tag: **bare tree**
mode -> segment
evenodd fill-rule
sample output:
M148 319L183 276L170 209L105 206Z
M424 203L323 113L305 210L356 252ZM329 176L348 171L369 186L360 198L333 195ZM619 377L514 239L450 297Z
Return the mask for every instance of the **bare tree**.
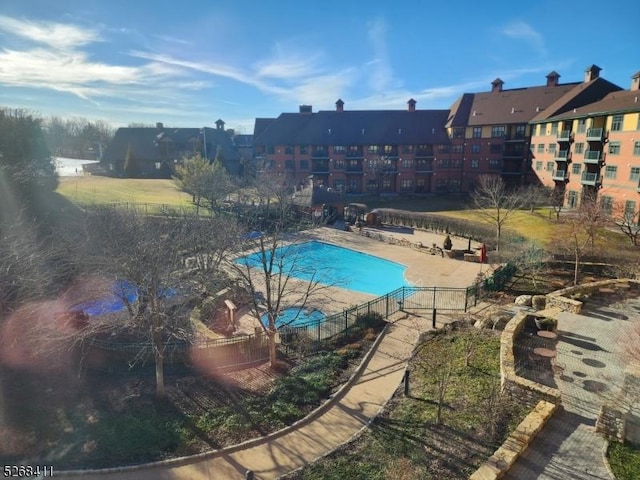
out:
M471 197L473 207L476 208L481 218L495 227L496 231L496 251L499 252L502 233L504 227L523 204L521 195L517 192L509 189L500 176L494 175L481 175L478 179L475 190Z
M551 207L555 215L556 222L560 220L560 215L564 207L565 193L564 185L561 187L557 186L550 191L549 196Z
M170 307L183 296L190 294L185 289L184 260L194 249L194 222L200 221L192 218L170 218L146 217L133 211L120 211L113 209L104 209L86 216L86 244L89 250L81 253L82 259L88 267L113 281L120 281L121 296L126 308L126 318L113 328L129 332L147 340L152 344L156 376L156 394L159 399L165 395L164 380L164 353L166 344L173 339L187 340L190 335L188 317L172 311ZM214 259L216 246L213 241L209 246ZM132 298L127 289L135 289L135 294Z
M572 215L565 220L562 224L558 225L555 238L559 239L556 246L559 250L568 252L573 256L574 262L574 285L578 285L580 266L582 259L591 248L591 239L590 232L587 230L582 222L582 218L578 215Z
M424 343L421 348L417 353L416 367L422 370L424 377L428 380L428 384L434 396L437 407L436 416L436 424L442 424L442 415L446 401L447 394L450 381L454 371L456 362L459 358L455 348L455 344L449 334L441 334Z
M316 271L310 271L300 252L293 245L288 245L283 241L282 232L278 231L252 242L255 247L254 256L235 262L231 264L241 284L250 293L250 305L252 313L259 322L269 340L271 366L275 367L277 363L276 336L278 329L277 319L279 314L285 307L294 305L301 310L305 308L310 300L317 297L327 286L321 282L321 275ZM300 280L304 276L309 280Z
M583 193L580 205L575 211L576 221L581 224L588 236L591 249L595 249L597 234L606 226L610 223L610 216L605 210L601 201L598 200L595 193Z
M640 210L634 211L623 210L621 214L614 219L615 223L623 234L625 234L631 241L632 245L637 246L640 235Z
M179 189L191 195L192 201L196 207L196 215L198 215L203 199L207 194L209 186L208 183L212 177L213 172L212 165L197 152L193 157L184 157L181 164L176 169L176 173L174 179Z

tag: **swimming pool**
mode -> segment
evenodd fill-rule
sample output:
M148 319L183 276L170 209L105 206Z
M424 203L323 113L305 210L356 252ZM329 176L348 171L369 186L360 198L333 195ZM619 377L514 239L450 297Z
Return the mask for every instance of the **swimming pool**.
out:
M317 280L322 284L334 286L372 295L383 295L403 286L411 286L404 278L406 266L371 255L349 249L318 241L311 241L280 247L275 251L275 265L281 265L283 270L293 277L303 280ZM236 259L236 263L243 264L260 268L262 255L258 252Z
M302 325L325 318L325 314L321 311L316 309L304 309L300 307L291 307L283 310L276 318L276 327L287 326L297 326ZM262 315L262 320L265 325L269 322L266 313Z

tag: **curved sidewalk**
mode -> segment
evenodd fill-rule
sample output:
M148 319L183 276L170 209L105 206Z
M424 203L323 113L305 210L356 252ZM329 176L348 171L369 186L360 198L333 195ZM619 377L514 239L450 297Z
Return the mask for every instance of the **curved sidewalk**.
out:
M352 438L377 415L399 386L408 360L421 332L431 329L431 316L406 315L399 318L397 314L355 383L340 397L335 399L329 408L312 421L280 436L268 437L258 444L228 453L222 451L179 463L169 462L107 472L89 471L83 474L63 475L57 474L55 478L157 480L179 479L198 480L210 479L243 480L247 470L253 470L256 479L273 479L304 466L335 449Z

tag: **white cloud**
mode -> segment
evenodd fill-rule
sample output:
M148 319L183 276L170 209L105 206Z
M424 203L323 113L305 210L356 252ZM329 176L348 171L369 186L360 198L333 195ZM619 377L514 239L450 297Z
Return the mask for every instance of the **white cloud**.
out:
M514 21L507 25L502 29L502 33L508 37L522 40L529 43L539 54L546 55L546 51L544 37L531 26L525 22L521 21Z
M379 18L371 21L367 24L369 41L373 49L374 57L368 64L368 74L370 87L376 92L383 92L396 86L388 50L387 41L387 25L384 19Z
M0 29L12 35L35 42L47 45L57 49L67 49L101 40L98 32L90 29L83 28L73 25L48 22L36 22L18 19L2 15L0 15Z

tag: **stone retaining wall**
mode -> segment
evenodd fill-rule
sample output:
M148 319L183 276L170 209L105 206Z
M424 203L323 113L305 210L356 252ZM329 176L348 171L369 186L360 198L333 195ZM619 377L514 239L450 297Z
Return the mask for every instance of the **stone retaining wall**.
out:
M477 470L469 477L469 480L495 480L503 477L513 465L519 456L527 449L529 444L542 429L545 423L553 416L559 405L541 400L527 416L509 436L500 448Z
M547 294L547 306L554 306L568 312L579 314L582 308L583 302L569 297L579 294L591 295L599 292L600 289L612 289L614 292L619 289L640 288L640 281L632 279L612 279L578 285L555 291L551 293Z

